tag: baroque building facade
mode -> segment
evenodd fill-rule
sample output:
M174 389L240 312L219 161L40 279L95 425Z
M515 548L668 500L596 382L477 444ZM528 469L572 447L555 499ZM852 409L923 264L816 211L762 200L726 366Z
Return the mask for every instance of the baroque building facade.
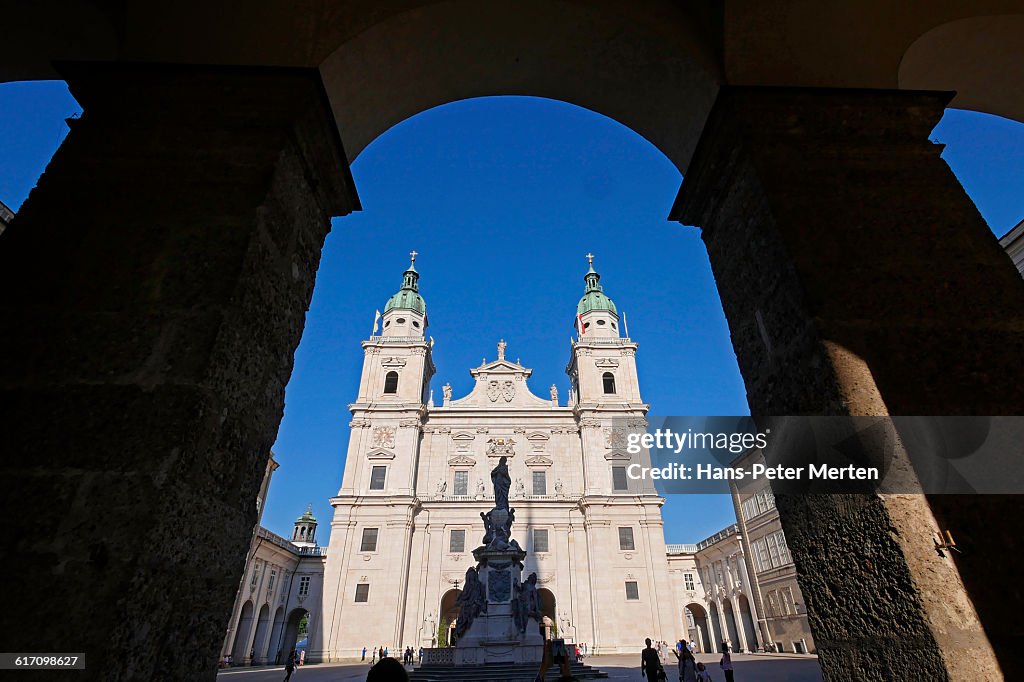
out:
M587 644L589 653L634 653L645 637L670 642L688 635L702 651L719 651L723 640L739 650L758 650L771 640L745 555L751 555L737 524L697 544L665 546L661 508L664 501L649 480L634 480L625 473L632 462L649 466L647 452L628 453L625 434L645 430L648 406L641 397L636 364L637 343L624 335L616 305L604 291L592 260L575 313L576 338L569 347L567 400L561 401L554 385L541 397L527 387L532 369L507 357L505 341L498 341L495 357L470 370L475 385L467 395L455 398L447 383L437 404L429 386L435 371L427 315L414 256L398 292L388 300L370 338L363 341L364 359L356 401L351 404L350 434L342 484L332 503L329 554L308 535L302 545L301 516L290 542L259 528L263 554L251 553L224 648L236 662L257 641L252 659L259 663L289 650L295 633L274 639L276 616L269 618L262 640L245 621L248 583L267 570L283 570L288 591L312 570L313 598L282 611L285 620L299 608L308 616L307 661L357 659L365 647L433 647L450 642L460 589L482 531L480 516L494 505L489 474L499 457L506 456L513 483L509 498L517 514L513 534L527 551L524 574L537 573L545 626L569 640Z

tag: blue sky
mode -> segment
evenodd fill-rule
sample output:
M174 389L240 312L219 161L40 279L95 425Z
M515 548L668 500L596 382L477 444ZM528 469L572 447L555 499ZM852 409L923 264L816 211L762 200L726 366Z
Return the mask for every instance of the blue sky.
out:
M640 345L637 357L643 395L654 415L746 415L744 392L705 251L697 231L665 220L682 178L658 150L632 131L601 115L557 101L519 97L466 100L427 111L397 125L373 142L351 167L364 211L335 221L324 252L314 297L286 397L285 417L274 450L281 465L272 484L263 524L284 536L309 502L323 525L321 542L326 542L331 510L327 500L339 488L348 436L347 404L354 399L363 355L358 342L370 333L374 313L399 286L409 251L415 248L434 346L436 394L449 381L457 398L470 390L469 368L495 356L495 342L504 337L508 356L534 369L531 390L543 396L554 382L564 402L567 390L566 366L575 305L582 293L587 251L593 252L605 289L627 315L630 334ZM944 156L997 235L1002 235L1024 216L1024 124L977 113L949 110L931 137L947 145ZM0 200L17 209L68 130L62 119L80 110L61 82L0 84ZM671 496L664 509L668 542L696 542L733 521L731 502L720 495Z

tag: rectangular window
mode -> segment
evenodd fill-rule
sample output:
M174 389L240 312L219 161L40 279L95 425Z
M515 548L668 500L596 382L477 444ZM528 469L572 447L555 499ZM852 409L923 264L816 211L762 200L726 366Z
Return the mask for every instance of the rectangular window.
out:
M251 575L250 589L253 590L256 588L258 582L259 576L259 571L258 573L259 565L255 563L253 570L252 577Z
M613 466L612 469L613 487L613 491L618 492L628 491L628 480L625 466Z
M385 486L386 470L386 466L381 465L377 466L373 466L371 471L370 490L384 490Z
M268 593L273 591L274 585L276 577L276 569L271 570L267 588Z
M633 532L633 527L618 527L619 545L621 551L635 551L635 546Z
M533 529L533 551L536 553L545 553L549 551L548 538L548 529Z
M535 471L532 473L533 491L533 495L547 495L546 480L546 473L542 471Z
M639 594L638 583L635 581L626 581L625 584L626 600L639 600Z
M463 529L452 529L450 532L450 536L449 551L452 553L461 553L465 551L465 535L466 531Z
M468 481L469 471L456 471L454 474L453 494L463 496L468 495Z
M368 602L369 584L365 583L361 583L356 585L355 598L355 603L364 603Z
M360 550L362 552L375 552L377 548L378 532L378 528L363 528Z
M693 573L688 572L684 574L684 585L686 590L691 591L695 590L695 586L694 577Z
M311 580L311 576L304 576L300 578L298 593L299 596L304 596L308 595Z

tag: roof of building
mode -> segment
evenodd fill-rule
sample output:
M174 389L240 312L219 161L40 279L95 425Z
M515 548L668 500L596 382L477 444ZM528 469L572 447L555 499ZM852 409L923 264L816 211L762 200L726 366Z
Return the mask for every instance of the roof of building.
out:
M578 304L577 311L579 315L592 311L607 311L617 316L617 309L613 301L603 292L603 287L599 284L600 276L593 267L592 256L587 256L590 260L590 267L584 278L586 283L585 292Z
M418 291L418 281L419 275L414 266L415 255L413 255L411 264L404 274L402 287L386 302L384 313L394 309L403 309L412 310L424 315L426 314L426 308L424 300Z

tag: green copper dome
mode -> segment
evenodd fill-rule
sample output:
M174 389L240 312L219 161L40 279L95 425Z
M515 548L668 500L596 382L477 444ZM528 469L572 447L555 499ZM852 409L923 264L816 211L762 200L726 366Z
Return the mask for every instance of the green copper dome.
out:
M312 512L312 505L310 504L307 509L296 521L296 523L315 523L318 521L315 517Z
M425 303L418 291L418 273L414 267L414 257L413 262L405 272L402 287L387 302L384 309L385 313L393 309L406 309L415 311L425 315L426 311Z
M608 311L617 316L617 309L613 301L604 293L601 285L599 284L600 276L594 269L591 261L589 269L584 278L586 283L585 292L578 304L577 311L579 315L592 311Z

